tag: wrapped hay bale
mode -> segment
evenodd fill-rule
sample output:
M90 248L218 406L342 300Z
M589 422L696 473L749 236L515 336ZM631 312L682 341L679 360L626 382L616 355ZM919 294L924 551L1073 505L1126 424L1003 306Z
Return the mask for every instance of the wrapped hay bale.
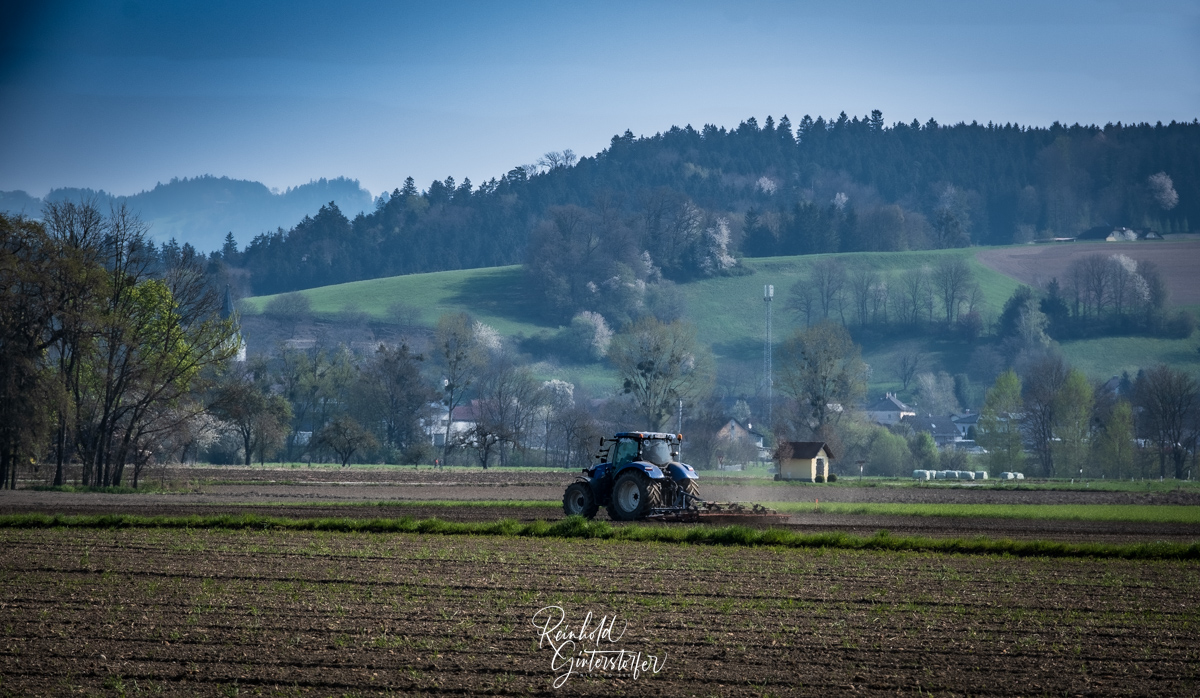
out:
M979 480L988 480L988 473L985 471L974 471L974 479Z

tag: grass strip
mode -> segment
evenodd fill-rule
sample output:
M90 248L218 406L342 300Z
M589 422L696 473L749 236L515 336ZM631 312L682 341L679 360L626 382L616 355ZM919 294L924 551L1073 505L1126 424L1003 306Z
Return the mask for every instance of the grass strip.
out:
M319 531L358 533L407 533L605 540L753 547L770 546L799 549L812 548L1071 558L1106 558L1148 560L1200 560L1200 543L1185 544L1160 542L1132 544L1070 543L1047 541L1020 541L979 537L968 539L941 539L918 537L895 537L882 530L870 538L839 533L804 534L784 529L755 529L738 525L716 528L701 525L683 526L613 526L603 521L591 521L575 516L554 522L539 521L523 524L511 519L494 522L465 523L407 517L396 519L349 519L343 518L293 519L247 515L148 517L122 514L73 516L38 514L0 515L0 528L59 528L122 529L139 528L244 530Z
M819 504L804 502L766 502L765 506L790 514L833 514L1022 519L1043 520L1100 521L1200 524L1200 507L1179 505L1131 505L1119 504L1047 505L862 503L828 502ZM359 502L271 502L243 505L267 508L274 507L422 507L537 508L560 509L561 503L550 500L375 500Z
M1099 504L951 504L929 503L869 503L823 502L819 504L807 502L770 502L765 505L784 513L816 513L889 516L909 516L1087 521L1107 521L1200 524L1200 507L1181 505Z

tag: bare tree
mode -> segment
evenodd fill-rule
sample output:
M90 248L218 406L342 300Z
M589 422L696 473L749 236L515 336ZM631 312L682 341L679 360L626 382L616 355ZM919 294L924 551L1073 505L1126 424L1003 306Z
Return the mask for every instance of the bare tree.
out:
M688 402L703 397L711 389L712 375L711 356L704 345L697 342L694 327L681 321L664 324L651 316L639 320L626 330L615 336L610 346L609 357L617 369L625 393L631 395L640 414L651 429L661 428L672 413L677 400L682 399Z
M917 350L909 349L900 354L898 365L898 373L905 391L908 391L910 384L921 368L924 361L924 354Z
M1144 429L1154 440L1158 448L1161 477L1167 477L1167 461L1169 457L1174 467L1174 477L1181 479L1184 475L1184 466L1188 455L1186 445L1192 436L1188 434L1189 428L1195 429L1195 416L1200 404L1200 397L1197 393L1197 381L1186 372L1160 364L1145 371L1138 379L1135 389L1137 404L1143 411Z
M518 365L511 357L502 354L493 358L486 368L480 373L476 402L476 422L468 437L483 468L488 469L492 454L499 455L503 464L511 450L524 448L540 403L539 386L528 367Z
M936 374L929 372L917 374L918 394L920 401L920 408L928 414L939 415L953 414L959 410L959 406L955 391L954 379L947 373L943 371Z
M1025 377L1023 388L1024 410L1023 428L1037 458L1044 477L1051 477L1054 472L1054 428L1057 422L1055 408L1058 403L1058 395L1066 381L1068 372L1067 367L1060 356L1051 354L1042 357L1031 365Z
M451 433L454 409L460 405L474 381L484 360L484 353L477 340L473 321L466 313L450 314L439 318L435 336L435 356L443 372L442 401L447 410L442 459L444 464L452 446Z
M826 257L815 262L812 266L810 274L811 284L815 290L817 302L821 310L822 318L829 319L835 311L839 314L842 324L845 324L843 309L844 305L844 293L847 277L844 266L835 259Z
M904 297L903 307L904 311L901 320L909 324L916 325L920 323L921 310L925 307L930 294L929 273L927 267L907 269L900 277L900 290Z
M795 399L800 406L800 431L818 431L857 402L865 392L867 367L861 359L860 348L854 343L846 329L828 320L802 331L798 331L784 344L779 364L780 384L784 391Z
M817 306L817 295L814 287L807 278L802 278L792 285L789 291L787 301L787 309L793 313L797 319L803 321L804 326L809 326L813 324L812 320Z
M849 285L859 325L864 326L868 324L871 314L872 302L875 298L876 288L879 282L879 273L867 267L858 267L849 274Z
M942 257L934 268L931 276L931 280L939 295L946 315L947 326L951 325L957 316L960 305L967 300L973 280L973 275L965 259L956 257Z
M1068 283L1075 296L1076 316L1100 316L1108 302L1111 291L1110 285L1113 275L1113 263L1101 254L1091 254L1073 261L1068 268Z

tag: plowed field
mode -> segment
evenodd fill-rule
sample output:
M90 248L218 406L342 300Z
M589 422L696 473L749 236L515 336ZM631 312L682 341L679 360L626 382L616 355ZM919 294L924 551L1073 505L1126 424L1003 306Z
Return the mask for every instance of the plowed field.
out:
M575 473L560 471L489 471L419 468L336 469L322 468L172 468L166 480L188 484L185 491L166 494L120 494L49 492L28 490L0 491L0 513L183 515L252 514L306 518L335 517L371 518L407 516L469 522L515 519L521 521L561 519L561 496ZM830 502L980 504L1077 504L1200 505L1200 493L1190 490L1145 492L1090 490L995 489L990 486L856 487L773 483L761 480L716 477L705 473L701 480L701 494L710 500L756 502ZM1083 542L1122 543L1155 541L1188 542L1200 540L1200 525L1106 521L1074 521L821 514L795 514L787 525L808 532L838 531L866 536L885 528L894 534L939 537L970 537L979 536ZM432 500L463 502L453 506L426 504ZM531 502L545 502L544 506L527 506Z
M0 689L15 694L373 695L382 694L754 695L943 694L1196 695L1200 665L1198 564L712 547L621 542L443 536L156 530L7 530L0 530L4 600L0 604ZM549 636L566 657L593 650L640 654L645 670L577 666L557 692L552 685L566 668L552 669L554 652L532 620L543 607L561 607L565 629L578 630L589 611L593 617L584 635L616 617L610 636L590 636L572 648Z
M1200 303L1200 277L1197 273L1197 260L1200 256L1200 240L1148 241L1135 243L1079 242L1074 243L1019 246L982 250L977 255L978 260L988 267L1034 287L1042 287L1053 278L1065 281L1069 265L1075 260L1090 254L1114 255L1123 254L1135 260L1152 262L1159 267L1173 303L1191 304Z

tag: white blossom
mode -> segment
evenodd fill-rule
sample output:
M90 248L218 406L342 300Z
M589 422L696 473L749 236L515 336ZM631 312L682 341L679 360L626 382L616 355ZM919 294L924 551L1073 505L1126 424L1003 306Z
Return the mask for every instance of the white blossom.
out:
M1161 206L1164 211L1168 211L1174 208L1178 203L1179 197L1174 187L1171 177L1164 172L1159 172L1149 177L1148 182L1151 193L1157 203Z
M494 328L481 322L476 321L473 328L476 341L483 347L492 352L498 352L502 347L502 341L500 333Z

